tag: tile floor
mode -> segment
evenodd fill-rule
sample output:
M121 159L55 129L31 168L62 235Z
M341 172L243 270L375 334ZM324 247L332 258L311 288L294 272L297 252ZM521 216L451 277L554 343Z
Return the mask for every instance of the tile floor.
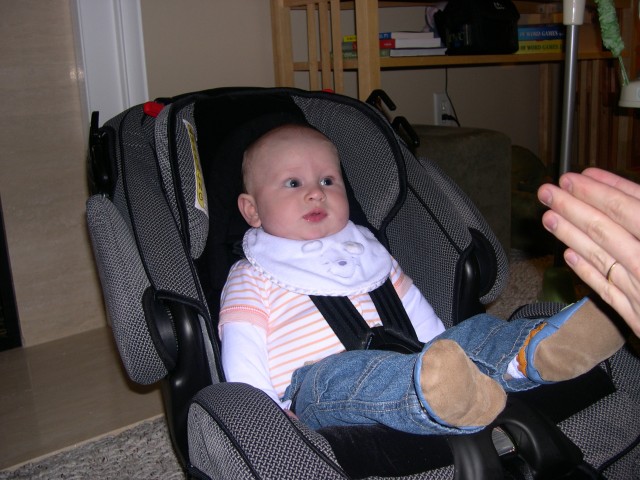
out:
M129 382L122 368L109 328L104 327L36 346L0 352L0 470L34 459L156 416L162 413L161 396L158 387L142 387Z

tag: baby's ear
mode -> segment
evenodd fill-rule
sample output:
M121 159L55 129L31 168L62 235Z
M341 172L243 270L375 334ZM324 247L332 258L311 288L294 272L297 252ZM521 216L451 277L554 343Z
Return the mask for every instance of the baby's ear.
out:
M238 198L238 207L243 217L248 224L252 227L257 228L261 226L261 222L258 213L254 198L250 195L245 193L241 193Z

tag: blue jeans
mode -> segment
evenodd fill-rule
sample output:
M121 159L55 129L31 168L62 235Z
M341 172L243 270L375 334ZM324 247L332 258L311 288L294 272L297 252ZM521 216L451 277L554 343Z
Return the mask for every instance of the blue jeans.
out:
M481 427L456 428L443 425L433 420L423 406L426 402L422 396L419 382L422 356L437 339L450 339L457 342L483 373L500 383L507 392L531 389L538 385L525 378L520 379L504 378L509 363L517 354L529 334L542 320L528 320L524 319L507 322L482 313L447 330L427 343L420 353L406 354L375 350L350 351L330 356L314 364L300 368L294 372L291 384L285 393L285 400L293 400L292 407L301 421L315 429L329 426L382 424L397 430L417 434L456 434L477 432Z

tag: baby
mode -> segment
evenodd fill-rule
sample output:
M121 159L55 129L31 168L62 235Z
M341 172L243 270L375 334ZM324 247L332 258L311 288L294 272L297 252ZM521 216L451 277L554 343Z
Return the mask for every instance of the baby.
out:
M421 434L475 432L492 422L505 406L506 392L530 389L540 384L566 380L579 376L616 352L625 342L619 331L593 303L586 298L548 319L504 321L483 313L447 330L410 278L368 230L350 222L348 202L336 147L323 134L307 126L290 124L277 127L256 140L245 152L243 166L244 192L238 198L239 211L250 226L242 242L246 258L233 265L221 297L220 328L223 367L228 381L248 383L262 390L285 409L313 428L336 425L381 424L402 431ZM382 324L369 293L390 279L424 348L419 353L404 354L383 350L346 351L309 296L347 296L370 327Z

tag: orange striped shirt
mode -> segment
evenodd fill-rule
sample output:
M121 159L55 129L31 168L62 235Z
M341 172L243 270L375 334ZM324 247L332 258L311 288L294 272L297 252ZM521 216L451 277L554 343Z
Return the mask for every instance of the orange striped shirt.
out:
M266 332L269 374L273 385L279 397L282 397L294 371L307 363L313 363L330 355L344 351L344 347L308 296L285 290L263 277L247 260L241 260L233 266L222 294L222 306L220 314L220 327L227 323L240 322L250 323ZM369 294L361 294L348 297L370 327L381 325L381 321ZM390 278L401 299L413 284L412 280L404 274L394 259Z

